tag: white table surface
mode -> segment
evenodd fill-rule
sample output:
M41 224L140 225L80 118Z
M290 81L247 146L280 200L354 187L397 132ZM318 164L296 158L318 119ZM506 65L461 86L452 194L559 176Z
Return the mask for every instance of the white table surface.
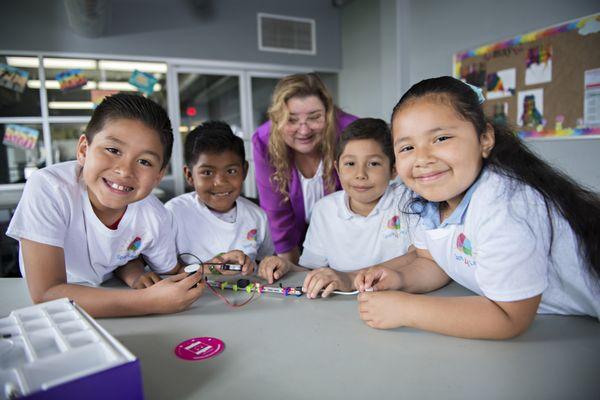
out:
M406 328L384 331L370 328L359 320L355 296L338 296L328 299L311 300L264 294L246 306L233 310L208 291L190 309L175 315L102 319L97 321L141 360L145 394L147 399L319 399L324 398L347 399L593 399L600 395L600 323L595 319L584 317L538 316L525 334L513 340L497 341L459 339ZM174 347L183 340L201 336L213 336L223 340L226 347L223 353L212 359L196 362L180 360L173 353ZM24 279L4 278L0 280L0 316L31 304ZM452 284L432 295L444 296L473 294L456 284ZM302 281L302 274L293 274L286 282L294 286ZM226 291L227 298L242 300L249 295Z

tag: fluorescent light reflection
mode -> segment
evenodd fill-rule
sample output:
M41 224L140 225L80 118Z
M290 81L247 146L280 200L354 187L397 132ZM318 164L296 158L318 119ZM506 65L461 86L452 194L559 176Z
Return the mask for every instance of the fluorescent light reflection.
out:
M105 60L79 59L56 58L43 58L44 67L56 69L96 69L112 71L130 71L137 70L152 73L167 73L167 63L161 63L142 62L128 61ZM40 65L37 57L12 57L6 57L7 64L15 67L30 68L36 68Z
M95 106L93 102L64 102L57 101L53 102L49 102L47 106L51 109L72 109L70 110L79 109L87 109L92 110Z
M104 90L133 91L137 91L137 88L127 82L107 81L104 82L88 81L86 85L80 89L87 90L93 90L97 89ZM45 85L46 89L60 89L59 81L53 80L46 80ZM42 83L38 80L28 80L27 84L28 88L35 89L40 89ZM161 90L162 86L158 83L154 85L154 91L156 92Z

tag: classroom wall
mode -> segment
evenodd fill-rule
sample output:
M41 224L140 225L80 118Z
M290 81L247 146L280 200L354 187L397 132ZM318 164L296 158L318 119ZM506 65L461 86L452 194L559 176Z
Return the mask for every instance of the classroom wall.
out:
M93 39L76 34L69 25L64 2L60 0L20 0L2 2L1 10L3 17L0 27L0 50L24 50L81 53L90 53L202 59L262 63L312 67L319 70L339 69L341 65L340 24L340 9L333 6L331 1L317 0L306 0L291 2L275 0L246 1L230 0L115 0L110 2L109 30L101 36ZM316 19L317 55L299 55L258 51L257 16L259 12Z
M339 106L348 111L361 116L377 117L388 121L392 103L396 101L401 89L401 83L405 78L407 69L403 67L404 59L399 58L401 42L397 38L403 34L407 24L399 24L403 17L400 12L408 9L410 1L382 0L362 0L351 2L342 9L342 69L338 77Z
M347 111L363 116L382 116L388 119L391 109L402 93L415 83L423 79L452 73L452 55L458 51L463 50L594 13L600 12L600 3L596 0L565 0L557 1L535 0L507 0L503 1L487 0L456 0L451 2L442 0L374 0L352 2L342 10L342 39L343 69L339 79L340 103L346 106ZM600 139L583 140L529 141L528 145L541 156L580 182L600 192L600 170L597 156L600 152ZM400 76L379 75L372 62L392 62L397 66ZM394 41L382 36L390 14L397 20L396 36ZM393 101L382 98L382 89L397 88ZM344 91L344 87L357 88L361 91ZM396 54L397 58L391 57L383 58L385 54ZM354 36L360 36L360 41L349 40ZM351 28L357 26L358 32Z

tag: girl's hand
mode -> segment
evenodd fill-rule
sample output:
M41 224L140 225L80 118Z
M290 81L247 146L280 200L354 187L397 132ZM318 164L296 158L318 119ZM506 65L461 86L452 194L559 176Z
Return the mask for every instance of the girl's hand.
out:
M277 256L268 256L263 259L260 263L258 270L258 276L263 279L267 280L270 285L275 281L283 277L291 268L291 263L284 259Z
M334 290L347 291L353 290L352 280L349 274L337 271L327 267L311 271L307 275L302 286L302 290L306 293L308 298L317 298L320 291L323 290L322 297L325 298L329 296Z
M402 284L402 279L400 273L392 269L381 266L377 266L359 271L354 280L354 285L360 292L364 292L368 289L372 289L372 291L397 290L401 288Z
M147 288L162 280L155 272L151 271L146 273L141 274L137 279L135 279L131 287L134 289L142 289Z
M369 327L380 329L388 329L400 327L406 325L403 314L403 306L411 295L403 292L393 291L387 291L383 292L366 292L358 294L359 316Z
M215 262L229 264L238 264L242 266L241 275L247 275L252 274L256 268L255 262L243 252L239 250L233 250L228 252L220 254L212 258L209 262ZM221 270L219 266L214 266L220 272L225 275L235 275L239 273L239 271L227 271Z
M187 308L200 297L204 289L204 282L201 282L202 274L196 273L189 275L186 273L181 273L161 280L148 288L144 290L145 299L148 309L148 313L166 314L169 313L179 312Z

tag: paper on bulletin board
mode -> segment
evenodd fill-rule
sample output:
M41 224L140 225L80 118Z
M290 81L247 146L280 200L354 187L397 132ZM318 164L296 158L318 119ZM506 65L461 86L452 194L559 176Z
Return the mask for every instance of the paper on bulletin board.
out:
M524 91L518 92L517 113L517 125L528 128L537 129L540 125L544 125L543 109L544 99L543 88Z
M0 63L0 87L4 87L17 92L23 93L25 87L28 80L29 73L28 72L11 66L6 64Z
M525 76L525 85L533 85L552 81L552 50L551 46L541 45L539 46L530 48L527 53L526 65L527 65Z
M5 132L3 140L3 144L5 145L29 150L34 148L37 142L39 135L39 131L25 126L13 124L8 124L10 125L6 125Z
M496 124L505 125L507 124L508 120L509 105L508 102L498 102L493 104L492 115L492 119Z
M516 69L514 68L507 69L487 74L486 83L487 94L486 97L490 100L514 95L516 86Z
M56 79L59 83L60 87L60 90L64 92L77 89L82 87L86 85L88 81L86 76L83 74L81 69L72 69L65 71L61 72L56 75Z
M589 127L596 126L600 126L600 68L585 71L584 86L585 84L584 93L584 125Z
M129 80L129 83L134 86L147 95L152 94L154 90L154 86L157 82L157 79L152 75L148 73L143 72L136 70L134 70Z
M482 63L477 64L471 64L464 66L461 70L460 79L469 84L482 88L485 86L486 70L486 66Z

